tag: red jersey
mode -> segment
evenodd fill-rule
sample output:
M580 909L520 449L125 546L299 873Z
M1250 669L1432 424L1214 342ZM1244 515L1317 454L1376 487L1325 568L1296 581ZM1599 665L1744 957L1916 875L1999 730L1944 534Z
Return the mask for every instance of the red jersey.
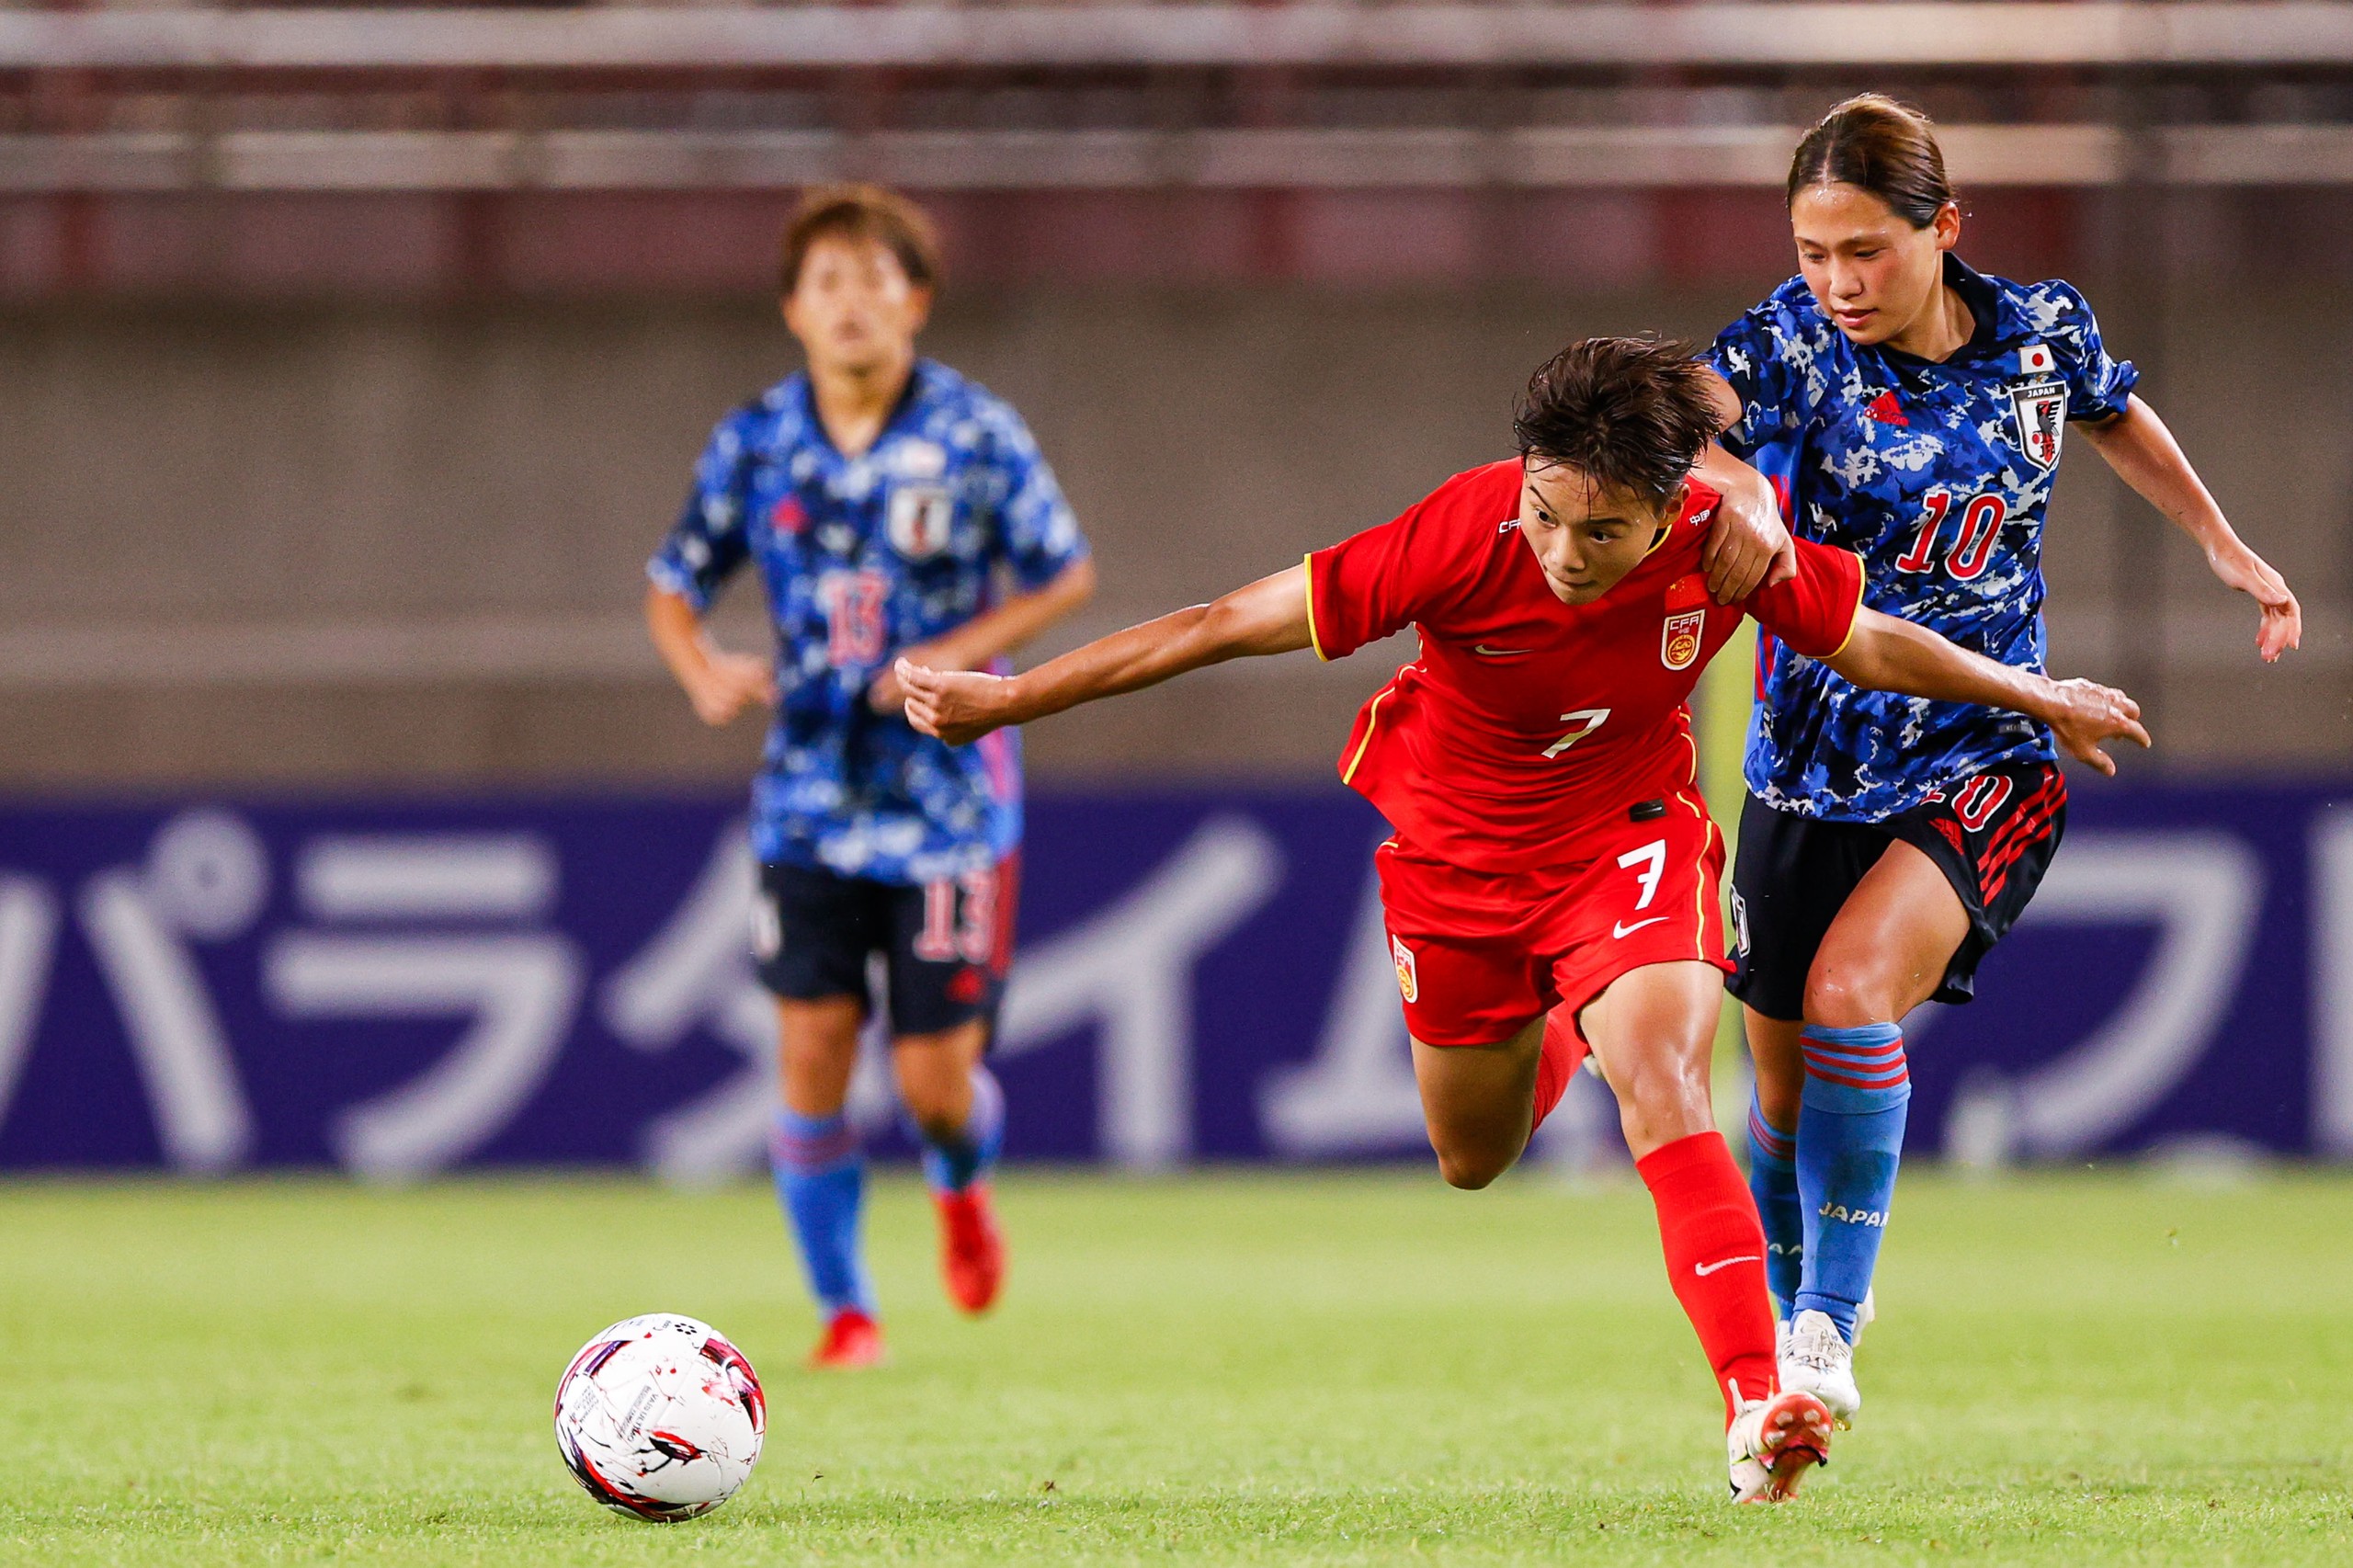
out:
M1862 601L1862 564L1853 553L1799 540L1797 575L1733 607L1717 606L1708 593L1699 555L1720 496L1694 481L1682 511L1643 562L1595 603L1571 608L1555 597L1518 524L1523 465L1514 459L1461 473L1395 519L1306 557L1311 642L1329 661L1414 624L1422 651L1362 708L1339 763L1341 777L1381 810L1405 846L1468 870L1502 873L1564 868L1588 858L1579 841L1636 804L1690 786L1698 767L1686 701L1703 667L1749 613L1796 653L1828 657L1846 644Z

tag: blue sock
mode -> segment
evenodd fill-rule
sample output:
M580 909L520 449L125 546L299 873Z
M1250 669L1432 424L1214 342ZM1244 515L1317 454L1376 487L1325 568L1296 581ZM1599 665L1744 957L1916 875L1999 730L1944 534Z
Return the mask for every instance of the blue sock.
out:
M1807 1026L1801 1039L1805 1071L1795 1161L1804 1231L1802 1282L1793 1307L1826 1312L1851 1344L1859 1306L1870 1288L1896 1181L1910 1089L1900 1026L1888 1022L1845 1029Z
M927 1182L935 1192L946 1194L961 1193L986 1175L994 1165L1002 1149L1005 1121L1005 1105L1001 1086L984 1066L975 1064L972 1074L972 1101L965 1125L954 1137L938 1142L925 1137L922 1162Z
M1762 1221L1767 1242L1767 1275L1778 1316L1785 1321L1793 1315L1792 1303L1800 1290L1804 1247L1804 1220L1795 1165L1796 1134L1774 1128L1764 1117L1753 1094L1748 1118L1748 1183Z
M864 1177L863 1152L845 1112L814 1119L780 1108L775 1119L771 1140L771 1164L779 1200L793 1231L811 1290L827 1320L852 1307L873 1316L876 1300L864 1264L860 1233Z

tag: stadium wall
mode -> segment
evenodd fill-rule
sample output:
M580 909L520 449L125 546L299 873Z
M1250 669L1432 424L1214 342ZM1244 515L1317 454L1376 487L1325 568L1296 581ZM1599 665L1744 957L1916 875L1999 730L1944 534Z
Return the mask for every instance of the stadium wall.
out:
M642 561L675 510L688 467L713 416L790 368L790 341L759 301L533 299L460 302L93 303L22 308L0 330L1 787L733 784L756 755L753 730L704 732L664 680L635 619ZM1761 270L1752 284L1594 295L1499 284L1449 289L986 289L950 297L927 347L1011 396L1036 426L1098 545L1103 595L1051 647L1205 597L1392 512L1443 475L1503 450L1509 399L1531 365L1572 335L1650 327L1702 336L1777 279ZM2109 305L2111 337L2151 361L2150 388L2245 533L2290 575L2311 617L2303 651L2271 671L2251 659L2253 616L2116 487L2086 447L2065 467L2048 540L2055 663L2130 684L2154 709L2162 767L2332 769L2353 741L2344 585L2353 329L2325 290L2189 291L2153 314ZM1045 778L1320 776L1354 706L1384 673L1371 653L1336 669L1256 661L1041 727L1032 755ZM757 608L738 593L726 634L757 646Z
M772 1012L748 970L752 872L734 797L595 796L304 802L241 796L200 805L18 805L0 813L0 1168L232 1173L254 1167L326 1166L393 1182L468 1165L636 1165L681 1183L722 1179L758 1165L771 1102ZM1379 819L1335 784L1318 790L1049 794L1032 804L1024 939L995 1055L1009 1091L1013 1155L1154 1169L1199 1161L1427 1157L1370 865ZM2025 921L1982 971L1979 1002L1912 1018L1915 1145L1964 1162L2353 1155L2353 788L2132 787L2079 781L2064 851ZM1538 1154L1573 1166L1623 1157L1604 1089L1582 1078ZM894 1141L884 1076L870 1057L852 1096L855 1115Z

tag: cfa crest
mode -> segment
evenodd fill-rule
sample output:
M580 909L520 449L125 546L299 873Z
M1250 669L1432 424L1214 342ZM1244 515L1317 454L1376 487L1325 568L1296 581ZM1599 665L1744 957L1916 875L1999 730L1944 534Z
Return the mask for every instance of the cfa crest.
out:
M1698 658L1701 649L1706 615L1705 608L1700 608L1667 615L1663 625L1661 654L1664 665L1670 670L1680 671L1689 668Z
M2049 472L2058 460L2067 408L2067 395L2064 382L2055 379L2031 381L2012 386L2010 392L2020 449L2038 468Z
M1417 971L1415 953L1393 935L1391 938L1392 956L1403 1001L1410 1004L1416 1001L1418 994Z
M892 546L908 560L926 560L939 553L949 544L953 503L946 488L933 484L904 484L894 487L888 501L887 531Z

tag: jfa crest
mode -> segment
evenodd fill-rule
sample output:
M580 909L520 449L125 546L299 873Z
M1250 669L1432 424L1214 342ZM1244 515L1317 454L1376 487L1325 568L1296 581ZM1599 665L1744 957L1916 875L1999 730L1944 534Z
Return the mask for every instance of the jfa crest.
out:
M891 543L902 556L911 560L926 560L938 553L949 544L953 503L946 488L936 484L902 484L893 488L889 502L887 530Z
M2029 460L2046 472L2054 467L2059 458L2067 406L2065 383L2055 377L2055 360L2048 346L2038 343L2027 345L2019 352L2020 372L2029 379L2012 385L2011 393L2020 449Z
M1415 954L1402 940L1392 936L1391 939L1392 954L1402 998L1407 1004L1416 1002L1418 994L1417 971Z
M1704 608L1667 615L1664 624L1662 637L1662 660L1667 669L1679 672L1690 667L1699 654L1706 617Z

